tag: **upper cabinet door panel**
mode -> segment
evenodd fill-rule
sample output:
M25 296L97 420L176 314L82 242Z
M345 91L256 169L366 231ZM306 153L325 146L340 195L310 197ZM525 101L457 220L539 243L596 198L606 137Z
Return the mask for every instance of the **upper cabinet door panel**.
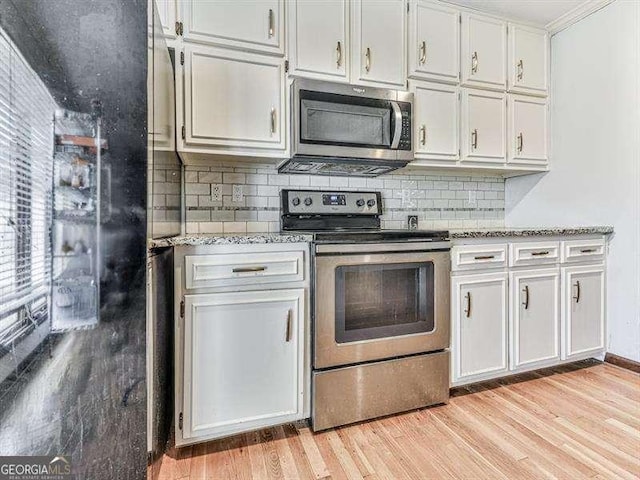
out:
M353 69L352 82L362 84L406 88L406 5L404 0L353 0L352 5L352 57Z
M457 83L459 79L460 66L459 45L459 11L439 3L421 0L412 0L409 13L409 77L440 81L450 83Z
M461 140L462 148L462 160L498 163L504 163L505 157L506 105L505 94L480 90L463 89L462 96L462 115L463 123Z
M294 0L287 4L288 12L290 74L306 77L336 81L347 81L349 70L349 3L345 0Z
M547 105L545 100L541 98L509 94L509 131L508 138L510 163L546 163L548 158L547 151Z
M414 135L415 143L415 153L421 158L449 160L456 161L459 157L459 103L458 98L459 92L456 86L413 81L409 84L414 95L415 125Z
M464 85L500 90L506 90L506 76L505 69L507 57L506 38L506 23L497 19L474 14L462 13L462 31L461 36L462 40L461 51L462 81Z
M514 24L509 24L509 60L508 64L509 80L509 91L544 96L548 93L548 35L546 31Z
M183 2L184 26L184 40L206 43L278 55L284 55L284 24L283 20L284 4L283 0L210 0L206 1L189 1Z
M279 58L218 48L191 45L185 47L185 110L186 144L195 145L228 146L280 149L285 149L285 121L284 60Z

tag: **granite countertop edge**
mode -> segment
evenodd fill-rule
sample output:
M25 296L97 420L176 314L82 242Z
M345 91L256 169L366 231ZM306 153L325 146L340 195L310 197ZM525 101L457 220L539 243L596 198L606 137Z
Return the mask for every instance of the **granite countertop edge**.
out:
M608 235L614 232L613 226L587 226L585 227L545 227L511 228L507 227L491 229L454 229L450 230L450 239L479 238L494 238L517 237L554 236L589 235L589 234Z
M271 232L267 233L203 234L185 235L149 240L148 245L149 249L183 246L218 245L259 244L282 243L305 243L313 241L313 234L289 233ZM486 229L450 229L450 239L495 238L582 235L596 234L605 235L611 234L614 230L612 226L591 226L587 227L494 228Z

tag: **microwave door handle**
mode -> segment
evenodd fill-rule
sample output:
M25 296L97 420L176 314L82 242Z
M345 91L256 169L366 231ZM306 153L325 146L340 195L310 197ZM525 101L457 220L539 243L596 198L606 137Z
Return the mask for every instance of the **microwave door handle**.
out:
M402 131L402 116L400 107L398 103L394 101L390 101L393 110L394 118L394 131L392 140L390 148L394 150L398 148Z

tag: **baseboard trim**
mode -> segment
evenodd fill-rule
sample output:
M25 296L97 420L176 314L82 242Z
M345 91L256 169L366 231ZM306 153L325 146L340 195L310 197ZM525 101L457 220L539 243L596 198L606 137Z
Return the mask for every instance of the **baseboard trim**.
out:
M636 373L640 373L640 362L629 359L610 353L606 353L604 361L622 368L632 371Z

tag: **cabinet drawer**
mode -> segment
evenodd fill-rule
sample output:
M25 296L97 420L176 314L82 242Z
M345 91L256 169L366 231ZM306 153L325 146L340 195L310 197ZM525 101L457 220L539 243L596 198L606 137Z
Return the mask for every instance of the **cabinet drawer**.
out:
M582 240L562 241L562 262L597 262L602 261L605 255L605 243L604 239L594 239L590 240Z
M291 251L289 252L253 253L242 254L190 255L185 257L186 288L190 289L253 284L260 283L293 282L304 280L304 271L303 267L304 255L302 251Z
M510 243L510 253L509 266L513 267L520 266L543 264L551 264L558 263L560 259L560 246L559 242L535 242L531 243Z
M507 244L497 244L495 245L472 245L454 246L452 250L452 271L494 268L501 268L507 266Z

